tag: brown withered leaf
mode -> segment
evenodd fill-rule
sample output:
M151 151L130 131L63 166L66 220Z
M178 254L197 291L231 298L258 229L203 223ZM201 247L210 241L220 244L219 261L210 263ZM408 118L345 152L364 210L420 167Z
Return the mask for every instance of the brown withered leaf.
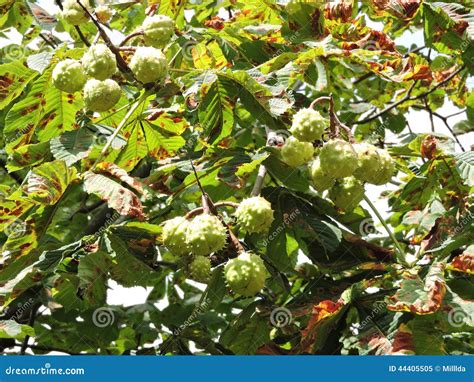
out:
M353 4L353 0L335 0L327 3L325 7L325 18L331 20L339 20L343 22L349 22L352 18Z
M144 184L131 176L123 169L113 163L107 162L101 162L97 167L97 171L108 174L118 179L132 188L139 193L147 197L150 195Z
M209 20L205 20L204 25L207 27L217 30L221 30L225 27L224 23L226 21L220 17L216 16L214 17L213 17Z
M420 150L423 158L432 159L436 156L437 152L437 144L438 142L436 137L431 135L427 135L422 141Z
M137 195L130 190L124 187L115 181L103 175L90 172L86 172L84 175L84 187L87 193L95 194L107 203L109 207L115 210L121 215L135 217L141 219L145 218L142 205Z
M342 299L337 300L339 301L334 302L330 300L324 300L313 306L310 319L306 327L302 330L301 335L302 335L299 352L312 353L318 350L320 344L324 342L328 335L333 325L336 324L345 309L346 305Z
M415 15L419 8L421 4L421 0L372 0L371 4L378 14L382 15L386 13L401 19L405 20L409 20Z
M474 274L474 253L472 250L474 248L472 245L460 255L456 256L448 266L448 269L456 271L470 274Z

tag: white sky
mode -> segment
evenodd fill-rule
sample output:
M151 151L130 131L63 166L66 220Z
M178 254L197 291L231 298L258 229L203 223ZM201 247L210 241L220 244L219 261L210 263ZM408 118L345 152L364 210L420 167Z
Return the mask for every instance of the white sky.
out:
M146 289L141 287L125 288L112 281L109 284L108 303L112 305L122 305L127 306L144 303L151 288ZM428 113L423 111L410 111L406 117L412 129L415 133L426 133L431 131L431 125ZM366 188L368 196L375 204L379 211L385 216L387 216L388 210L387 202L378 198L381 192L387 189L385 186L378 186L368 185ZM407 32L401 37L396 40L396 44L407 46L414 44L420 46L424 44L423 33L420 31L414 33ZM474 132L458 137L465 149L469 150L471 145L474 144ZM21 41L21 36L17 33L8 33L9 40L0 38L0 47L16 42ZM449 102L436 112L442 115L449 115L460 111ZM40 0L38 4L52 14L57 13L58 9L52 1ZM435 117L434 121L436 132L450 136L449 130L445 126L442 121ZM449 118L449 122L451 126L458 122L466 119L465 113ZM375 29L381 29L380 24L371 22L368 19L368 24ZM388 141L392 142L396 141L396 135L388 132ZM162 301L157 306L161 309L167 305L167 301ZM370 211L370 209L363 201L362 206ZM471 82L469 86L472 90L474 84ZM383 232L379 225L377 225L378 230ZM227 13L223 13L224 18Z

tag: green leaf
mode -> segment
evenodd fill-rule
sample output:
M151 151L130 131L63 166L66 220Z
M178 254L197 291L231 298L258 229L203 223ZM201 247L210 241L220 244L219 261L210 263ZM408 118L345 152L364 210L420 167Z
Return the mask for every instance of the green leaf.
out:
M82 106L82 100L79 93L70 94L59 91L56 87L51 86L51 81L52 66L44 74L35 81L25 98L15 104L6 116L4 134L5 134L6 148L8 153L13 153L18 147L35 141L44 142L59 135L64 132L73 130L78 128L75 118L77 112Z
M287 187L296 191L305 191L309 189L309 183L307 177L302 174L299 169L297 169L290 167L281 161L277 159L274 155L272 155L264 161L264 165L266 166L268 171Z
M58 137L54 138L50 141L50 148L51 152L56 159L64 161L69 166L88 156L95 141L95 136L91 131L85 128L82 128L78 130L67 132Z
M35 332L33 328L27 325L23 325L16 323L13 319L5 321L0 321L0 338L13 338L19 340L23 340L27 336L35 336Z
M456 162L456 166L461 176L465 181L466 184L470 186L474 186L474 154L471 150L470 152L466 152L458 154L455 157Z
M89 306L102 306L106 304L107 290L107 284L108 274L110 267L110 260L107 254L100 252L93 253L90 253L80 259L77 274L80 280L79 289L79 293Z
M4 109L8 104L21 95L21 94L30 81L31 81L36 77L38 73L29 69L19 61L13 61L11 63L0 65L0 110Z
M458 122L453 126L453 130L454 134L459 135L465 134L474 131L474 107L473 110L471 120L466 120Z
M201 96L202 100L199 106L199 120L204 129L210 143L217 143L231 134L234 126L234 105L235 89L227 78L220 77L216 77L214 81L210 86L206 85L201 87Z
M469 95L466 100L466 112L469 124L470 124L470 129L473 129L474 123L474 91L471 91Z
M77 177L77 172L75 168L68 168L65 162L57 160L59 161L49 162L37 167L29 173L24 190L25 193L28 198L36 202L50 205L54 205L61 197L70 183L74 181Z

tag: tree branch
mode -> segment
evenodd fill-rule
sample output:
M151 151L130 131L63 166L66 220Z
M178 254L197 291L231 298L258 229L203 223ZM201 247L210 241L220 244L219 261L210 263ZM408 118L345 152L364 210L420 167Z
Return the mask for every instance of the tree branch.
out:
M339 128L341 128L347 133L348 139L350 143L355 143L355 140L351 130L349 127L340 121L335 112L334 103L334 99L331 93L329 96L323 96L316 99L310 104L310 108L314 108L318 104L325 102L329 102L330 125L331 137L340 137L340 132Z
M119 47L123 47L128 41L135 37L143 35L143 31L141 30L134 32L125 37L119 45Z
M431 131L434 132L435 132L435 126L434 121L433 112L429 105L426 97L425 96L424 101L425 107L429 114L430 121L431 125Z
M266 168L262 163L259 167L257 177L250 195L253 196L258 196L260 193L263 186L265 175L266 177L267 172Z
M76 25L74 26L82 42L88 47L92 46L85 36L81 30L79 26Z
M372 121L377 119L386 113L397 107L405 102L410 99L411 93L413 90L416 83L416 81L414 81L403 98L396 102L391 105L390 105L378 113L375 114L365 119L357 121L352 122L353 125L364 124Z
M423 93L413 97L410 97L416 83L415 80L403 98L389 106L384 109L378 113L365 119L353 122L352 124L354 125L367 123L377 119L384 114L388 112L402 104L408 101L413 101L424 98L438 89L448 83L458 74L466 67L463 65L455 71L452 74L429 90Z
M190 219L205 212L205 211L204 207L198 207L188 212L185 216L186 219ZM223 202L219 202L214 204L214 207L216 208L229 207L236 208L240 205L237 203L225 201Z
M98 30L99 33L104 42L107 46L114 54L116 58L119 69L125 74L135 80L135 79L131 70L121 55L119 50L115 46L110 39L98 21L81 2L80 0L76 0L77 2L83 9L92 21Z
M449 131L452 135L455 140L460 147L463 152L467 151L465 149L449 124L448 125L447 118L450 118L448 117L444 117L439 114L435 112L432 112L432 116L433 115L442 120L445 125Z

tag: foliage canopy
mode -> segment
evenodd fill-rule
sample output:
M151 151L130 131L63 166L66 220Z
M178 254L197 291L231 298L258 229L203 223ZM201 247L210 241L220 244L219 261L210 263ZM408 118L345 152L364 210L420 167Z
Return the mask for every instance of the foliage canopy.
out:
M468 87L474 73L474 13L468 1L376 0L293 1L279 0L169 0L72 2L76 12L49 14L34 1L0 0L0 37L9 38L11 29L21 33L21 43L8 43L0 49L0 119L1 137L0 233L1 254L0 281L0 348L13 352L43 354L53 350L74 354L474 354L474 269L472 188L474 184L474 154L457 144L457 136L474 131L474 92ZM354 178L345 184L324 172L326 163L308 164L303 151L319 153L333 137L342 139L348 147L345 172L353 173L353 144L363 142L376 146L379 160L367 159L368 168L383 161L392 183L386 188L373 188L371 198L363 195L363 184ZM83 92L66 93L53 85L53 71L60 61L82 59L88 54L88 75L100 72L100 78L88 81ZM201 220L191 241L186 230L165 246L162 223L176 217L203 216L218 213L222 221ZM126 287L148 287L149 293L145 303L123 306L106 304L110 280ZM423 133L412 133L406 116L411 110L427 111L433 124ZM305 107L319 111L300 113L302 121L318 120L315 132L292 126L293 115ZM439 109L452 103L466 118L454 126ZM81 89L86 79L69 65L62 80ZM381 191L391 212L382 217L370 199ZM249 196L259 195L271 203L251 201L237 220L233 210ZM299 142L290 153L290 128L302 138L316 136L315 142ZM107 44L101 60L88 53L88 44ZM448 136L435 132L433 119L440 119L452 133ZM347 190L361 195L348 209ZM423 34L422 45L400 43ZM187 254L193 245L199 256L192 261ZM311 178L330 176L317 187ZM234 271L231 285L242 294L232 291L226 279ZM60 10L72 1L55 1ZM339 151L332 163L344 162Z

